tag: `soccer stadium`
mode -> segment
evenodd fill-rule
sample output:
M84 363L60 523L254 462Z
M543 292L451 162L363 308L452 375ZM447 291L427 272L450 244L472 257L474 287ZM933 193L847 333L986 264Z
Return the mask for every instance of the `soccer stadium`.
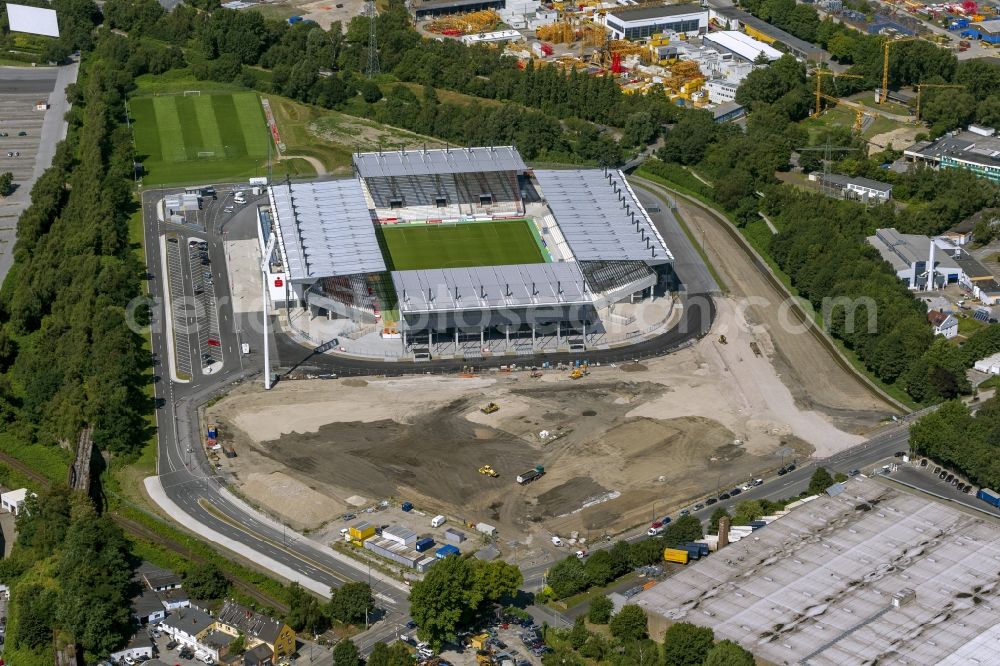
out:
M261 209L263 243L273 228L277 240L271 262L287 279L287 302L307 307L313 316L350 320L400 344L406 353L427 354L446 340L456 353L474 356L491 340L517 341L519 351L585 349L615 303L642 301L662 289L674 258L621 172L604 169L530 170L513 146L360 153L353 155L354 179L270 184L269 205Z

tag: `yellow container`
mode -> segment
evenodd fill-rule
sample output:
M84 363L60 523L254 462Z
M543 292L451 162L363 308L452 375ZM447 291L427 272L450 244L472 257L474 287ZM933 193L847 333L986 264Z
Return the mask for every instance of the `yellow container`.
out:
M689 553L687 550L667 548L664 551L664 560L667 562L672 562L684 564L688 564Z

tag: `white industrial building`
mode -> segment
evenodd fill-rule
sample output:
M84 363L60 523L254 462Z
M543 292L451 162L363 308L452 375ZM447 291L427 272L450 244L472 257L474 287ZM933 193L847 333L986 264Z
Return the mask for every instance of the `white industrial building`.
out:
M629 600L647 611L650 635L660 636L669 623L688 622L713 629L716 640L733 640L767 663L839 666L846 664L996 664L1000 634L1000 586L996 585L1000 546L1000 526L974 513L859 476L850 479L836 496L822 495L744 538L689 566Z
M706 82L703 87L709 97L709 101L714 104L722 104L728 102L735 102L736 94L740 84L720 79L713 79Z
M690 37L705 34L708 30L709 13L707 9L693 3L658 6L625 7L608 10L603 17L598 16L598 20L607 27L613 39L622 39L633 40L644 39L656 34L669 32L682 33Z
M519 41L522 39L521 33L516 30L504 30L492 32L473 34L462 36L461 40L464 44L469 45L479 43L495 43Z
M17 517L27 497L28 492L26 488L22 488L0 494L0 508Z
M1000 353L997 353L976 362L975 361L974 368L977 371L993 375L1000 375Z
M765 43L755 39L742 32L736 31L717 31L704 35L703 44L710 45L723 52L729 52L750 63L757 63L762 57L769 62L775 61L781 57L781 52Z

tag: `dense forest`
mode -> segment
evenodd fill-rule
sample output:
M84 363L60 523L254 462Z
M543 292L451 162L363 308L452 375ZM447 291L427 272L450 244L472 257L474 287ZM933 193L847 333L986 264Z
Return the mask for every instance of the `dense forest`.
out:
M937 410L921 418L911 429L911 447L916 453L929 456L936 462L961 472L975 485L993 488L1000 487L1000 414L1000 398L995 397L980 404L974 415L962 401L951 401L944 404Z

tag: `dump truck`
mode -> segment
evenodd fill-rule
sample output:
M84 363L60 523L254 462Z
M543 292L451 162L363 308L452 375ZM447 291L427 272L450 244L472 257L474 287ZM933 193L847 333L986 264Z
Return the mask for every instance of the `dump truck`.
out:
M491 402L481 408L481 412L485 414L491 414L496 412L499 410L499 406L495 402Z
M519 474L516 478L517 483L523 485L531 482L539 478L545 474L544 466L538 465L535 468Z
M665 562L673 562L683 564L687 564L689 560L690 554L688 550L684 549L670 548L665 548L663 556Z

